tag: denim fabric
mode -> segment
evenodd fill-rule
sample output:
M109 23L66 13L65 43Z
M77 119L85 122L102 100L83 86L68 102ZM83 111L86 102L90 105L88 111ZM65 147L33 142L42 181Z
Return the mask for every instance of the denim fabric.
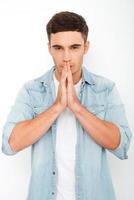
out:
M124 106L121 99L114 82L104 77L91 73L83 65L82 70L82 82L80 88L80 92L78 97L84 107L99 118L116 124L120 130L121 140L120 145L114 150L109 150L104 148L95 142L83 128L77 119L76 121L77 129L76 161L75 164L75 173L76 181L75 190L76 200L114 200L116 199L109 169L107 158L107 151L111 152L120 159L128 159L127 152L129 147L132 134L131 134L125 114ZM54 102L56 97L55 92L55 88L53 78L53 74L55 67L55 65L41 77L29 81L25 83L19 92L8 116L3 129L2 152L8 155L14 155L19 152L14 152L11 148L8 142L11 131L18 122L35 118L40 113L48 109ZM58 174L56 166L55 150L56 134L56 119L55 121L46 133L42 136L43 137L31 146L31 174L28 193L27 200L56 200L56 183Z

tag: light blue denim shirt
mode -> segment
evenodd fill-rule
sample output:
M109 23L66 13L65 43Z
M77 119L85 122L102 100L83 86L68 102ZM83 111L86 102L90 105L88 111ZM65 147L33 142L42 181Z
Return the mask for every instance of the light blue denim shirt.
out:
M88 110L99 118L116 124L120 130L121 140L120 145L114 150L109 150L104 148L95 142L90 136L90 134L85 131L77 119L76 118L77 132L76 158L75 165L75 179L76 177L75 192L76 200L114 200L116 199L107 160L107 150L114 154L116 156L121 159L128 159L127 153L132 135L131 134L125 114L124 107L114 82L108 79L90 72L83 66L82 69L82 82L80 88L80 92L78 97L82 105ZM17 122L35 118L40 113L41 113L50 107L54 102L56 98L53 78L54 66L42 76L33 80L26 82L18 94L15 103L12 107L3 129L2 152L8 155L13 155L17 153L12 150L8 142L12 130ZM55 121L46 133L42 136L43 137L31 146L31 174L28 193L27 200L56 200L56 184L58 173L56 165L55 149L56 137L56 119Z

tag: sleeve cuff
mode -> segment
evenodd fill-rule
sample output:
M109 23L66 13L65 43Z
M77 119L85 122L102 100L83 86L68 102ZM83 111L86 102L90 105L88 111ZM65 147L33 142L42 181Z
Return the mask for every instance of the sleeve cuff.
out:
M12 150L10 145L9 144L9 138L12 131L12 130L16 124L14 123L8 123L10 124L6 125L8 127L5 127L4 132L5 130L5 134L3 136L2 151L4 154L9 155L14 155L18 152Z
M124 159L128 159L127 150L127 140L125 131L123 127L122 126L118 126L118 127L120 131L120 144L119 145L116 149L112 150L108 150L113 153L118 157L123 160Z

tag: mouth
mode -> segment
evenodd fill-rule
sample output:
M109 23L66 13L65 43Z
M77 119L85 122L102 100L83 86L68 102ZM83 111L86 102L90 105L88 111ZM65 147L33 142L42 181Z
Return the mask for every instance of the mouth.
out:
M70 65L70 68L74 67L72 66L74 65ZM60 66L62 68L65 66L62 66L64 65Z

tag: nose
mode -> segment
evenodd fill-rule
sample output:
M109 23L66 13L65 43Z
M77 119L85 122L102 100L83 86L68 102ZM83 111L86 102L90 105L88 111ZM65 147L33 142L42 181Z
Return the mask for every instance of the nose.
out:
M69 51L70 50L65 50L63 53L63 61L65 62L69 62L71 59L71 55Z

